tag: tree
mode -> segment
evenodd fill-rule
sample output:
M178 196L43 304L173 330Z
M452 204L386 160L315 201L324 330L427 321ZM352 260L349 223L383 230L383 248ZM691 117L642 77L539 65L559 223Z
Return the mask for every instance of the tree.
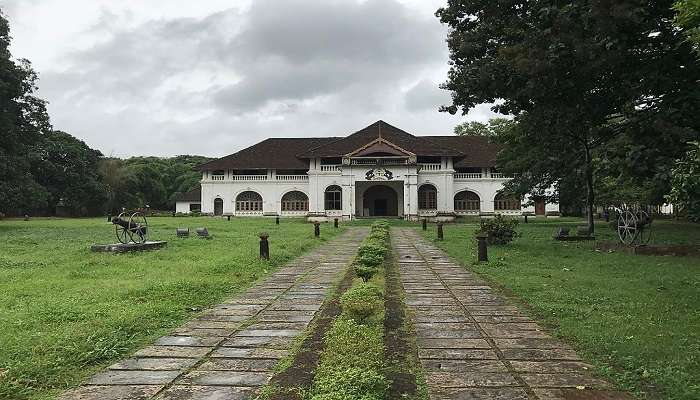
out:
M62 204L72 215L94 215L100 212L106 198L104 186L100 180L98 169L98 163L102 155L99 151L91 149L82 141L62 131L52 131L43 135L38 143L34 147L36 156L32 161L33 165L32 171L37 180L48 192L46 213L53 214L58 204Z
M595 202L595 179L601 150L623 135L633 139L643 132L654 132L657 139L667 133L657 131L657 126L672 126L680 131L697 133L698 121L696 116L700 98L697 82L700 77L700 69L691 47L680 32L670 22L673 18L670 1L640 2L629 0L564 2L513 0L449 0L447 5L436 13L450 28L448 38L451 66L444 88L452 90L452 104L442 111L465 113L478 104L500 102L492 109L500 113L514 115L520 129L506 139L506 149L499 159L504 172L519 174L510 184L511 188L534 194L564 179L580 180L585 186L589 228L593 232L593 209Z
M516 122L510 119L502 118L492 118L487 123L475 122L465 122L456 126L454 129L454 133L459 136L483 136L491 138L496 138L505 135L510 130L515 128Z
M682 28L688 38L694 45L697 52L700 53L700 0L681 0L674 3L674 8L677 12L675 19L676 25Z
M0 11L0 212L17 214L39 207L45 206L48 195L47 191L39 185L30 170L31 160L35 155L32 150L35 143L40 140L42 134L51 130L51 128L44 101L35 96L37 77L28 60L13 61L9 49L11 40L8 22Z
M677 160L676 166L672 171L672 188L670 193L667 197L668 202L672 204L680 214L686 214L692 221L700 222L700 142L689 142L689 148L685 156L681 159Z

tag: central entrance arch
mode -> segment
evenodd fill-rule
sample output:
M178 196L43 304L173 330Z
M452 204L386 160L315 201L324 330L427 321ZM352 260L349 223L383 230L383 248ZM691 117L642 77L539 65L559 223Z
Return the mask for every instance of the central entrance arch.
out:
M398 192L389 186L383 185L374 185L366 189L363 194L363 216L369 216L373 217L377 216L399 216L399 201Z

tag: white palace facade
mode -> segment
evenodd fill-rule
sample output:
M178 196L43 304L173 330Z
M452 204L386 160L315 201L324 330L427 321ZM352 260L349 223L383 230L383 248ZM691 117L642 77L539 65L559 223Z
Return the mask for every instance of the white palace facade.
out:
M539 216L558 215L558 205L535 201L532 206L523 207L521 200L505 197L500 192L508 178L495 169L496 156L500 148L483 137L463 136L414 136L381 120L346 137L302 138L271 138L233 154L199 166L202 173L201 188L180 196L176 203L176 211L182 213L198 210L205 214L240 216L302 216L320 220L333 218L350 219L369 217L395 217L413 220L424 218L450 220L459 215L487 216L499 213L517 215L525 213Z

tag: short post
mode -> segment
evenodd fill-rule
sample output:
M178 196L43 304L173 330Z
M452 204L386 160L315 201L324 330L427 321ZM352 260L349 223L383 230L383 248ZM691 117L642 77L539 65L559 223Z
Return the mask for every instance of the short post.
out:
M113 217L109 214L107 214L107 222L111 222L112 218Z
M230 215L227 215L227 221L230 221L231 217Z
M172 217L175 217L176 215L176 211L173 211L172 213Z
M487 234L482 232L483 233L479 233L476 237L478 241L478 261L481 262L487 262L488 260L487 249L487 239L488 235Z
M528 221L528 215L526 214L524 214L524 223L526 223L527 225Z
M276 225L279 225L280 221L280 218L278 214L276 217L276 222L275 220Z
M338 226L338 218L334 218L334 228L338 228L339 224Z
M427 230L427 220L428 219L424 218L422 220L422 230Z
M443 223L439 222L437 224L437 236L438 240L443 240L444 238L443 227Z
M314 235L315 237L319 237L320 235L320 223L318 222L314 222Z
M264 232L259 234L260 242L259 248L260 258L265 260L269 260L269 244L268 239L269 235Z

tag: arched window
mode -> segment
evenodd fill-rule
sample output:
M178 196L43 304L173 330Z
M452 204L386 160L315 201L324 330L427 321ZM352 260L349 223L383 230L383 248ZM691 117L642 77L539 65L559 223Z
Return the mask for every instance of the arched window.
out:
M422 210L433 210L437 209L437 190L434 186L429 184L426 184L421 186L418 190L418 208Z
M455 211L480 211L480 199L478 195L474 192L465 190L460 192L455 195L454 200L454 207Z
M236 211L263 211L263 200L260 194L252 191L246 191L239 194L236 198Z
M521 210L521 203L520 199L513 197L509 197L500 192L494 197L494 210L499 211L506 211Z
M332 185L325 189L325 194L324 201L326 210L342 210L342 188L336 185Z
M292 191L287 193L282 197L281 204L281 211L308 211L309 202L307 195L302 192L298 191Z

